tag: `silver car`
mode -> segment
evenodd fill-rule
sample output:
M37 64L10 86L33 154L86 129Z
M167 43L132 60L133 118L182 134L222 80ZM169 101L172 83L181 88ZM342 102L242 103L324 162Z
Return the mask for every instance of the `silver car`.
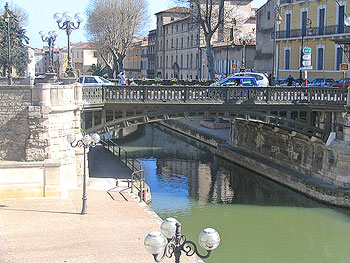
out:
M83 86L93 86L110 85L114 85L114 83L102 77L98 76L80 76L79 81Z
M265 74L261 73L249 72L238 72L240 73L236 73L233 75L231 76L237 76L250 77L254 77L256 80L258 85L262 87L266 87L269 86L269 82L268 79Z

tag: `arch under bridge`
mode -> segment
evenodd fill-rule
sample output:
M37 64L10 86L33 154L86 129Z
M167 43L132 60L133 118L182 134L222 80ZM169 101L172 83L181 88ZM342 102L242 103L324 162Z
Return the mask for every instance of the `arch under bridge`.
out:
M96 132L104 133L130 126L165 120L201 116L208 117L221 117L225 119L244 119L248 121L259 122L282 128L327 141L330 132L336 130L337 124L336 120L338 114L345 112L344 106L347 104L348 90L339 88L305 87L255 87L251 88L243 87L208 87L186 86L100 86L96 87L83 87L83 99L84 109L82 114L83 126L87 133Z

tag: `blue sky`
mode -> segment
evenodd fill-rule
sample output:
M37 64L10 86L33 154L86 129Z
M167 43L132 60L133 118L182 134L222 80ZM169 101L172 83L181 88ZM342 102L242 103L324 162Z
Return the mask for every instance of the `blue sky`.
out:
M85 10L90 0L6 0L0 0L0 8L3 8L6 2L13 3L22 8L25 9L28 14L27 36L30 38L30 46L42 49L43 43L38 33L39 31L43 31L47 32L55 29L59 34L56 41L56 47L62 47L67 45L67 38L63 30L59 30L56 23L53 18L54 13L58 12L62 13L68 11L74 14L77 13L85 13ZM155 18L154 13L164 10L172 6L171 0L148 0L149 4L149 10L151 21L149 30L154 29L155 27ZM82 28L74 31L71 36L71 40L73 43L86 41L83 28L84 24L83 22ZM264 4L267 0L255 0L251 3L253 7L259 7Z

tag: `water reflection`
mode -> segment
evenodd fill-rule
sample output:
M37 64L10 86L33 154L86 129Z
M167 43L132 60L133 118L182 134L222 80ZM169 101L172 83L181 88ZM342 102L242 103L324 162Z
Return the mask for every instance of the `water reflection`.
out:
M196 240L201 230L206 227L215 227L221 235L222 242L217 250L212 255L209 262L221 263L236 262L269 263L273 262L308 263L327 263L348 262L350 255L350 217L344 215L350 210L338 210L345 214L337 213L337 209L328 207L239 166L210 154L198 148L198 143L190 140L183 141L158 130L149 125L144 128L143 134L120 141L131 155L141 161L146 173L146 180L151 189L152 195L152 209L163 218L170 217L176 217L182 224L184 233L188 235L189 239Z

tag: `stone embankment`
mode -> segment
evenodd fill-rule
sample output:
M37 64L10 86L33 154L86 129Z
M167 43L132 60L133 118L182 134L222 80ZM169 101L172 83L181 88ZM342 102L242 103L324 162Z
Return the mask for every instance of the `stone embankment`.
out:
M231 121L231 129L223 129L213 130L200 126L200 119L187 119L179 121L172 120L161 123L164 129L185 135L194 139L195 144L221 157L238 164L261 175L322 202L343 207L350 207L350 189L348 183L350 175L350 143L345 140L335 140L331 145L327 146L322 142L304 136L281 130L262 124Z

